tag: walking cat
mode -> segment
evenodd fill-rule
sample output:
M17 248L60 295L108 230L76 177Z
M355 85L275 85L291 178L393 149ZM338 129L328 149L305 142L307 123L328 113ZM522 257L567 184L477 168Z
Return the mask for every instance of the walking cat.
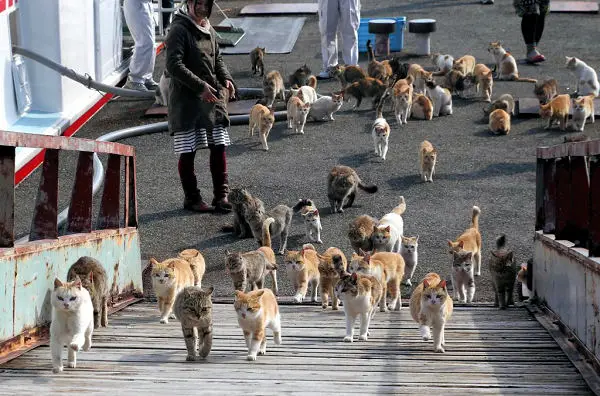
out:
M94 328L102 327L106 327L108 323L108 300L110 291L106 272L99 261L91 257L83 256L76 261L70 268L67 275L67 282L73 282L78 276L81 281L82 285L89 293L93 307Z
M280 95L281 99L284 103L286 102L285 91L283 80L281 75L278 70L274 70L266 74L263 79L263 89L264 97L267 103L265 103L268 108L272 108L277 96Z
M452 315L453 309L453 301L448 295L446 288L446 281L442 280L438 274L434 273L428 273L420 284L416 287L411 296L409 303L412 319L420 325L420 334L424 341L432 339L430 327L433 331L434 352L445 353L445 325Z
M402 215L406 209L406 204L404 196L401 196L399 200L399 204L389 213L383 216L373 230L372 238L374 250L399 253L401 241L401 237L403 234L403 222Z
M246 213L265 213L264 203L258 198L252 196L246 189L240 188L232 188L228 196L229 201L232 205L233 209L234 218L232 230L239 238L245 238L253 236L252 230L246 218Z
M267 141L268 136L275 122L274 110L261 104L255 104L251 109L249 120L249 135L253 136L255 128L258 127L260 140L264 151L268 151L269 147Z
M94 328L94 309L89 292L83 286L80 278L76 275L73 281L64 283L57 278L54 282L54 288L51 294L52 318L50 329L50 344L52 363L52 373L59 373L63 371L62 352L64 346L68 347L68 368L76 368L76 353L81 350L88 351L92 344L92 335Z
M491 132L496 134L507 135L510 133L511 125L511 121L509 113L502 109L496 109L489 114L489 121L488 126Z
M311 284L311 301L316 303L317 295L317 288L320 282L319 263L318 255L313 245L309 244L305 244L300 251L287 251L285 259L286 268L288 277L294 286L294 300L299 303L306 297L309 283Z
M586 96L582 96L573 99L573 103L572 118L573 128L578 131L583 132L586 121L589 118L592 124L595 122L594 95L588 95Z
M297 69L289 78L289 85L293 88L297 88L308 84L308 80L312 73L310 68L305 64Z
M251 290L263 288L265 275L269 274L273 281L273 292L277 295L277 281L276 274L277 266L274 261L274 254L270 247L265 246L256 250L244 253L226 251L225 266L226 270L231 277L236 290L246 291L248 285Z
M358 188L370 194L376 193L378 189L377 186L363 183L355 170L347 166L337 165L332 168L328 175L327 181L328 193L328 198L330 202L331 213L343 213L344 209L352 206L355 199Z
M451 274L454 293L454 299L464 303L470 303L473 301L475 290L475 286L473 264L473 254L471 251L461 250L457 251L452 251L453 258Z
M387 84L389 80L392 76L393 72L389 62L380 62L376 60L373 49L371 45L371 40L367 40L366 44L369 63L368 66L368 76L379 80L385 84Z
M433 181L432 177L435 172L435 167L437 160L437 151L429 141L425 140L420 144L419 154L420 160L420 169L421 179L426 182L431 182Z
M332 70L333 76L339 80L341 85L341 90L345 89L348 84L358 81L367 77L367 73L361 68L357 65L345 65L337 64Z
M434 53L430 56L433 65L436 66L437 71L433 73L433 75L442 76L449 72L452 68L454 63L454 59L451 55L447 54Z
M387 87L382 81L371 77L367 77L349 85L342 91L337 94L341 94L346 98L349 96L356 98L356 103L352 110L357 110L360 106L363 98L368 97L372 97L373 99L372 108L375 109L380 102L383 95L385 94Z
M419 237L418 235L415 237L408 237L402 236L401 241L400 254L401 254L405 264L405 271L403 281L403 285L411 286L412 284L411 280L413 276L417 266L418 262L418 243Z
M422 94L414 94L412 100L410 117L421 120L432 120L433 116L433 105L430 99L426 96Z
M475 275L480 277L481 271L481 235L479 231L479 219L481 212L480 208L477 206L473 206L472 210L471 227L464 231L454 242L449 240L447 241L450 248L450 253L459 252L462 250L472 253L472 258L475 263Z
M453 61L452 69L457 70L464 75L474 74L476 64L476 60L474 56L470 55L465 55Z
M194 274L194 286L201 287L202 283L203 276L204 276L206 267L204 258L202 254L196 249L186 249L179 253L178 257L187 261L190 265Z
M433 81L433 73L426 71L418 64L411 64L408 71L408 75L412 78L414 89L416 93L425 94L426 91L425 88L427 82Z
M487 102L491 102L492 91L493 87L493 74L491 70L484 64L476 64L474 68L473 76L475 80L476 92L479 93L481 88L482 96L483 100Z
M443 88L447 88L451 94L458 93L459 97L464 98L466 90L470 89L474 82L475 77L471 75L467 76L460 71L455 69L452 69L445 75L443 84L442 85Z
M296 96L292 96L288 101L287 108L287 113L288 129L293 129L294 133L304 134L304 127L311 107L310 103L304 103L300 98Z
M194 274L190 265L187 261L177 258L171 258L159 263L156 259L150 258L152 281L154 291L158 300L158 307L160 314L160 323L167 324L169 318L173 318L172 309L177 293L185 287L194 285Z
M483 109L484 113L488 116L493 111L497 109L501 109L505 111L511 115L514 115L515 102L513 97L509 94L504 94L499 96L496 100Z
M492 278L492 283L495 295L495 301L494 306L502 310L511 305L514 305L513 300L514 287L517 274L517 269L513 251L506 248L506 236L503 234L496 239L496 249L491 251L491 255L489 261L489 267Z
M212 301L211 297L214 289L213 287L204 290L197 286L188 286L181 290L176 297L173 309L176 317L180 321L187 352L186 361L194 361L206 358L211 351L213 334L212 333Z
M431 100L433 104L433 116L435 117L447 115L451 115L453 113L452 104L452 96L449 90L438 85L433 81L429 81L426 83L427 95Z
M278 205L265 213L264 208L254 205L250 205L245 207L245 219L249 226L254 237L260 246L266 246L272 248L272 237L279 237L280 241L280 246L278 253L282 255L286 248L288 235L293 213L291 208L285 205Z
M322 245L321 235L322 227L319 212L312 200L306 199L301 199L293 208L294 213L300 212L303 218L306 229L306 233L307 237L311 242L315 242Z
M355 274L344 274L336 286L336 294L342 299L346 322L346 329L344 342L353 342L354 330L354 324L358 316L360 316L360 324L359 341L365 341L368 339L370 322L376 310L376 307L384 294L381 283L373 276L354 273Z
M260 71L260 77L264 76L264 56L266 52L266 48L256 47L250 52L250 56L252 69L252 74L254 75Z
M268 327L272 331L275 344L279 345L282 343L281 336L281 322L277 299L269 289L259 289L248 293L244 293L236 290L234 302L234 307L237 314L238 323L242 329L248 350L247 360L254 361L257 359L257 355L266 355L266 330Z
M372 235L378 223L378 221L372 217L367 215L360 215L349 224L348 237L352 247L357 254L361 249L364 251L371 251L373 248Z
M332 298L332 310L339 310L339 303L337 295L334 292L334 288L339 280L340 279L339 270L335 268L333 257L336 256L341 260L341 265L344 272L347 268L347 260L343 252L339 249L335 247L330 247L321 255L317 255L319 260L318 269L320 276L320 291L322 307L324 310L328 307L330 295Z
M516 61L514 57L504 49L501 42L498 41L489 43L488 50L492 55L496 63L496 70L497 75L496 79L501 80L507 80L528 82L537 83L536 79L520 77L518 70Z
M576 94L582 96L593 94L597 98L600 94L600 85L596 71L580 59L573 57L566 57L566 67L577 79L577 83Z
M334 93L332 96L320 96L310 107L309 117L316 121L329 120L334 120L333 115L335 112L339 111L343 104L343 95Z
M543 120L547 120L547 125L543 128L546 130L550 129L555 121L557 121L561 131L565 131L567 126L567 122L570 110L571 102L571 97L567 94L563 94L557 96L546 104L540 104L540 108L539 113L542 119Z
M534 89L534 93L537 98L541 104L546 104L551 100L558 95L558 82L554 79L549 79L541 82L536 83Z
M406 124L409 116L411 112L411 108L413 103L413 76L409 76L405 79L397 80L392 89L393 95L394 110L398 124Z
M377 117L372 126L372 136L374 144L375 155L384 159L385 161L389 145L390 126L385 119L379 111Z

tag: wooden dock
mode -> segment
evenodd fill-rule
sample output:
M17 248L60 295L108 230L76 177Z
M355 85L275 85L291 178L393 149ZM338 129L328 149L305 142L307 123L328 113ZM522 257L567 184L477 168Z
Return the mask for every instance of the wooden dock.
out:
M370 339L366 342L343 343L344 315L342 311L323 311L319 306L281 305L283 345L273 345L270 331L266 356L259 356L256 362L246 362L246 347L231 304L214 304L214 341L212 351L205 362L185 362L186 352L179 323L175 320L166 325L159 324L156 304L140 303L124 309L109 318L109 327L94 332L92 351L79 353L78 367L57 375L51 374L50 351L47 346L40 347L0 367L0 394L40 395L66 393L109 395L166 391L170 394L245 394L396 394L455 395L488 394L582 395L593 394L581 375L545 328L524 307L501 311L486 307L457 307L446 331L446 354L433 353L431 344L422 341L406 306L401 312L377 313L372 323Z

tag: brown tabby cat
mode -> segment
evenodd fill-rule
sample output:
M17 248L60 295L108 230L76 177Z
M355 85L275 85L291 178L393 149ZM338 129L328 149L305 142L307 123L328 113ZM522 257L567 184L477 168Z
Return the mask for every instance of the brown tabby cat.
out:
M318 255L319 261L318 269L320 274L320 289L322 305L323 310L327 308L329 303L329 296L332 295L332 310L339 310L339 302L337 297L334 292L334 288L340 278L338 270L336 270L333 260L333 256L340 256L344 272L347 268L347 261L345 256L341 250L335 247L329 247L322 255Z
M332 72L333 76L339 80L341 85L342 90L346 88L348 84L358 81L367 77L367 73L361 68L357 65L348 65L344 66L339 64L333 68Z
M502 310L513 304L513 297L514 289L517 273L517 269L513 251L506 248L506 236L503 234L496 239L496 249L491 251L491 255L489 261L489 269L492 276L492 283L495 294L495 302L494 306Z
M275 121L273 108L269 108L261 104L255 104L251 109L249 120L249 132L250 136L253 136L255 127L258 127L259 131L260 138L263 150L267 152L269 148L267 143L267 139L270 132L273 126Z
M264 76L264 56L266 52L266 48L257 47L250 52L250 56L252 68L252 75L256 74L260 70L260 77Z
M447 241L450 248L450 254L464 250L472 253L473 260L475 261L475 275L480 277L481 265L481 249L482 245L481 240L481 235L479 231L479 219L481 211L478 206L473 206L472 211L471 227L464 231L454 242L449 240Z
M281 75L277 69L268 73L263 79L263 89L264 97L266 101L265 105L269 108L272 108L278 94L281 98L284 103L286 102L285 91L283 80Z
M558 95L558 82L554 79L548 79L541 82L536 83L534 89L534 93L537 98L541 104L546 104L551 100Z
M487 106L483 108L484 113L487 117L493 110L500 109L504 110L511 115L514 115L515 102L513 97L509 94L503 94L494 101Z
M206 358L210 352L212 345L212 302L211 298L214 287L204 290L197 286L188 286L178 293L175 301L173 310L177 318L180 321L187 351L186 361L194 361Z
M564 94L557 96L548 103L546 104L540 104L539 114L543 120L547 120L547 126L543 129L550 129L554 121L558 121L560 129L565 132L571 104L571 100L569 94Z
M435 172L435 167L437 159L437 151L429 141L425 140L420 144L419 154L420 160L420 169L421 179L426 182L431 182L433 181L432 177Z
M306 295L308 290L308 283L312 285L311 301L316 303L317 295L317 288L320 282L319 263L319 258L315 248L312 244L304 244L301 251L287 251L285 259L286 268L288 276L294 287L295 292L294 299L298 303L302 302Z
M263 288L265 275L270 274L273 281L273 290L276 295L277 291L277 280L276 276L277 264L274 264L274 253L270 247L262 247L253 251L243 253L226 251L225 266L226 270L232 278L235 289L243 291L249 286L251 290L259 289Z
M373 244L371 239L373 231L378 223L378 220L368 215L361 215L352 221L349 226L348 237L352 247L357 254L360 250L369 251L373 250Z
M356 105L352 108L355 110L359 108L363 98L368 97L373 97L373 109L375 109L379 103L387 88L387 86L380 80L371 77L367 77L349 85L342 91L336 94L341 94L346 100L348 96L356 97Z
M496 109L490 113L489 118L489 124L488 124L490 131L496 134L507 135L510 133L511 125L511 121L510 116L505 110L501 109Z
M70 268L67 275L67 282L73 282L78 275L81 280L81 285L89 292L94 310L93 314L94 324L94 328L102 327L106 327L108 323L108 308L107 304L109 295L109 289L107 276L106 272L99 261L92 257L84 256L76 261Z
M379 80L385 84L387 84L389 80L392 76L393 72L389 62L381 62L377 61L374 55L373 49L371 45L371 40L368 40L366 45L368 53L369 60L368 69L368 75L371 77Z
M194 286L201 287L203 277L205 273L205 260L202 254L196 249L186 249L179 253L178 257L187 261L190 265L194 274Z
M330 203L331 213L343 213L344 209L352 206L356 196L357 189L359 188L370 194L376 193L378 189L375 185L364 184L354 169L347 166L337 165L332 168L328 175L327 181L328 191L328 196Z

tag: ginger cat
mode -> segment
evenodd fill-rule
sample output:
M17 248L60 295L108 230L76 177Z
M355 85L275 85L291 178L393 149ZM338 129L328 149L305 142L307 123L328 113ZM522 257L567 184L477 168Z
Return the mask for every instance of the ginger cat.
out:
M498 41L489 43L488 50L493 56L496 63L497 80L507 80L528 82L537 83L536 79L520 77L515 58L503 48L501 42Z
M197 286L201 288L202 280L205 273L205 260L202 254L196 249L185 249L178 254L178 257L187 261L190 265L194 274L194 286Z
M431 335L430 328L433 329L434 352L444 353L445 339L445 325L452 315L453 309L453 301L449 296L446 289L446 281L441 280L440 276L435 273L428 273L425 277L421 284L416 287L411 296L409 303L412 319L420 325L420 334L424 341L431 340Z
M304 103L300 98L296 96L292 96L288 101L287 107L287 111L288 129L293 129L294 133L304 134L304 127L311 107L311 103Z
M252 67L252 75L257 74L260 68L260 77L264 76L264 56L266 52L266 48L257 47L250 52L251 65Z
M312 244L304 244L300 251L286 251L285 263L288 277L294 286L294 300L299 303L303 301L308 291L308 284L311 283L311 301L316 303L317 297L317 288L320 282L319 263L318 253Z
M414 94L412 99L411 112L411 117L415 119L426 120L432 120L433 116L433 105L430 99L426 96L422 94Z
M471 55L465 55L453 61L452 69L460 71L464 75L474 74L476 63L476 58Z
M234 304L237 315L238 323L242 329L248 350L247 360L251 361L255 361L258 355L266 355L266 328L272 329L275 344L279 345L282 343L281 336L281 320L277 301L275 295L268 289L259 289L246 293L236 290Z
M421 94L425 94L425 86L427 81L433 81L433 73L427 71L423 69L423 67L418 64L411 64L408 71L408 76L412 77L412 80L415 88L415 92Z
M188 286L193 286L195 282L195 277L189 262L183 259L177 258L171 258L159 263L156 259L150 257L151 272L153 287L158 300L158 307L161 316L160 323L167 324L169 318L173 319L174 317L172 310L176 295L184 288Z
M275 70L268 73L263 79L263 91L266 102L266 107L272 108L277 95L280 95L283 102L286 101L284 84L281 74Z
M537 98L541 104L546 104L551 100L558 95L558 82L554 79L549 79L541 82L536 83L534 89L534 93Z
M255 127L258 127L259 131L260 138L263 150L268 151L267 139L275 121L274 114L274 110L265 106L261 104L255 104L251 109L249 120L249 132L250 136L253 136Z
M381 81L387 85L390 78L392 77L393 73L392 67L390 65L389 61L380 62L376 60L371 44L371 40L367 40L366 46L367 48L369 62L368 67L368 76L377 79Z
M509 113L502 109L496 109L489 114L489 122L488 124L490 131L496 134L507 135L510 133L511 125L511 121Z
M482 98L487 102L491 102L492 91L493 85L493 74L491 70L484 64L476 64L474 68L474 75L476 82L476 92L479 93L481 87L482 94Z
M413 76L408 76L407 78L398 80L394 85L392 89L393 96L394 110L398 124L406 124L409 116L410 116L413 98Z
M573 100L573 111L572 117L573 129L583 132L586 121L586 119L590 119L591 123L595 122L594 95L589 95L585 96L581 96Z
M552 124L557 120L559 124L560 130L565 131L569 114L571 102L570 96L567 94L563 94L557 96L548 103L546 104L540 104L539 114L543 120L547 120L546 130L551 128Z
M432 177L435 172L435 167L437 159L437 151L429 141L425 140L420 144L419 156L420 158L420 169L421 179L426 182L431 182L433 181Z
M447 241L450 248L450 253L459 252L462 250L467 251L472 253L472 258L475 262L475 275L480 277L481 265L481 248L482 244L481 239L481 235L479 231L479 219L481 212L480 208L477 206L473 206L472 211L471 227L464 231L454 242L449 240Z
M343 252L339 249L335 247L329 247L322 255L318 255L319 261L318 269L320 274L320 288L322 307L323 309L327 309L329 302L329 296L332 295L332 310L339 310L339 301L334 291L335 286L340 278L338 270L334 267L333 257L337 255L341 258L341 263L345 272L347 268L347 260Z
M333 76L339 80L341 85L341 89L345 89L347 85L365 78L369 75L361 68L357 65L348 65L344 66L338 63L332 70Z

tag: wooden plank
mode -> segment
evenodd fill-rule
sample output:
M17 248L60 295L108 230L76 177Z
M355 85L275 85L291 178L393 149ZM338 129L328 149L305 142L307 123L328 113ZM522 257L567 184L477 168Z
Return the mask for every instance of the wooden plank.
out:
M0 146L0 248L10 248L14 246L14 212L15 162L15 148L8 146Z

